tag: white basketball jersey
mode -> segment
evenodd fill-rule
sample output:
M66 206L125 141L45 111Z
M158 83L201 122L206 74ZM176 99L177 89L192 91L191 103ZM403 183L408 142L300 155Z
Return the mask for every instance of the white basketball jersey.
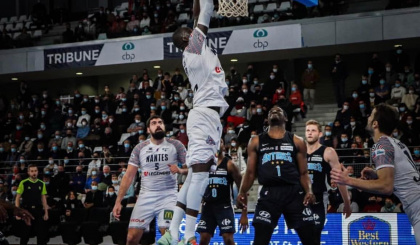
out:
M386 167L390 167L394 168L394 194L399 198L403 205L403 207L407 207L412 203L420 199L420 175L412 158L409 149L401 142L397 139L385 136L382 136L376 144L372 147L372 151L371 153L373 162L374 162L377 170Z
M142 170L141 179L141 191L158 191L171 190L177 191L176 175L170 172L169 164L176 164L180 163L185 164L186 149L180 141L171 139L165 139L161 144L157 145L153 144L149 139L137 145L133 150L129 160L128 164L138 167Z
M216 51L207 46L206 37L202 31L198 28L195 28L190 36L188 45L183 52L183 66L191 84L191 88L194 92L193 105L195 107L220 107L220 116L222 116L229 106L223 97L227 94L227 86L225 80L225 74L218 59Z

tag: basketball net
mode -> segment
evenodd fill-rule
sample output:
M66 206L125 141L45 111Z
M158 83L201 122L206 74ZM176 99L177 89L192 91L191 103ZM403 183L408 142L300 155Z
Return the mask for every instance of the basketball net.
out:
M218 14L227 17L249 16L248 15L248 0L218 0L219 6Z

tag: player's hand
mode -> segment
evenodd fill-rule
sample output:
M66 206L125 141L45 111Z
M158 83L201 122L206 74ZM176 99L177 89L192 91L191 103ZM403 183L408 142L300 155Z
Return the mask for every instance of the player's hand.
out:
M247 208L247 193L239 193L237 197L237 205L236 203L237 208L242 209Z
M24 220L24 221L28 226L31 225L31 220L35 219L34 218L30 212L24 209L20 208L15 208L14 210L14 214L16 217L16 218L18 217Z
M173 174L175 174L180 172L178 167L177 164L168 164L169 169L170 167L170 172Z
M341 164L340 168L333 168L330 173L331 177L331 181L333 181L340 185L347 185L350 178L347 169Z
M344 214L346 219L351 216L352 212L350 205L350 203L345 204L347 203L345 202L344 201L344 205L343 214Z
M44 216L43 217L44 221L47 221L49 219L48 212L45 212Z
M248 229L249 225L247 214L242 214L240 218L239 225L239 229L240 233L243 233Z
M120 215L122 207L120 202L116 202L113 209L113 215L115 219L119 221L120 219Z
M309 193L306 193L304 199L303 204L306 206L310 204L314 204L316 201L315 195L311 192L307 192Z
M367 180L377 179L378 177L374 169L373 169L369 167L365 167L361 172L361 178Z
M0 206L0 223L5 223L8 217L8 214L6 209L2 206Z

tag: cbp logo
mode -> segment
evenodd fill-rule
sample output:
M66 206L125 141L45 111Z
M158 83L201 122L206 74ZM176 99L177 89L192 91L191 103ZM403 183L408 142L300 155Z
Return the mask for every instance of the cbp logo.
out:
M260 49L264 50L268 45L269 44L268 41L264 41L260 40L260 38L264 38L268 36L268 32L264 29L258 29L253 33L253 37L256 38L257 38L257 40L253 45L255 49Z
M130 50L134 50L135 49L135 45L131 42L127 42L129 43L124 43L122 46L122 50L125 51L126 51L122 56L122 60L127 61L128 61L132 62L135 58L135 54L133 53L129 53Z
M264 218L270 218L271 217L270 213L269 213L266 211L260 211L259 213L259 217L260 216Z

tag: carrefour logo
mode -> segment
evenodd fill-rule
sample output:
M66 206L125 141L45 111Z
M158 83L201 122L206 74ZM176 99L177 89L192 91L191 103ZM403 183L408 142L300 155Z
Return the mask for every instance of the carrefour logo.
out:
M253 33L254 38L260 38L265 37L269 34L268 33L265 29L257 29L254 33L254 35Z
M122 50L125 51L122 56L122 60L127 61L128 61L132 62L135 58L135 54L131 52L128 51L133 50L135 49L135 45L131 42L127 42L122 45Z
M122 50L132 50L136 47L135 46L133 43L129 42L124 44L123 43Z
M263 50L268 47L269 44L268 41L264 41L259 39L264 38L268 36L268 34L267 30L263 29L258 29L253 33L253 37L256 38L257 38L257 40L253 45L255 49L261 49Z

